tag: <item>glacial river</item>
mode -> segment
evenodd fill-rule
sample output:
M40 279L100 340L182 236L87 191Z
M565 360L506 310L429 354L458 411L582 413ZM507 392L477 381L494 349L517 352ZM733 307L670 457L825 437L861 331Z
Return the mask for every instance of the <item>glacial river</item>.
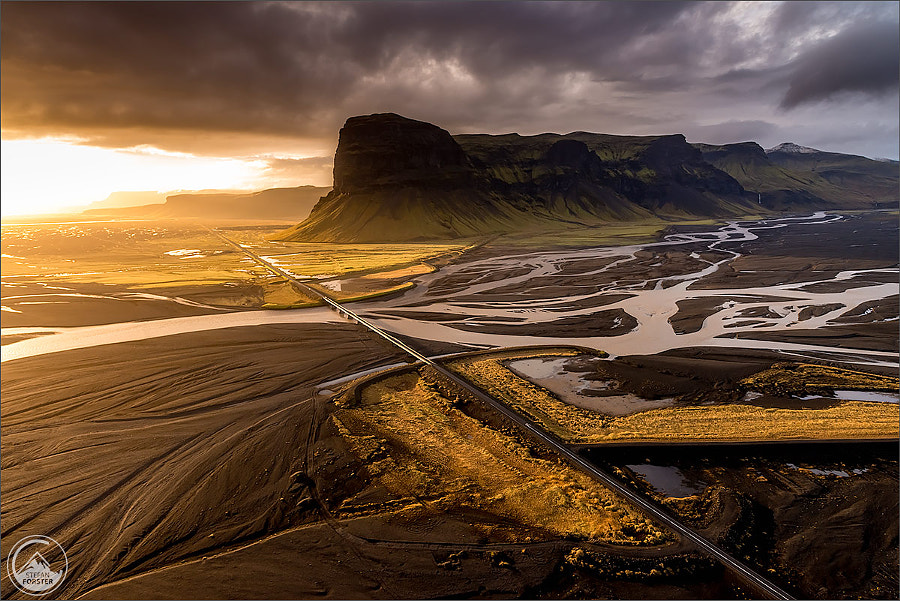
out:
M817 292L811 281L737 289L690 289L691 285L741 255L731 247L741 242L755 240L757 230L829 223L842 218L818 213L811 216L743 223L733 221L712 231L671 235L659 242L639 245L525 253L458 263L416 279L417 287L396 298L358 305L356 311L387 331L427 340L449 342L480 348L541 344L572 344L605 350L613 356L656 353L677 348L704 346L779 350L795 355L828 353L860 363L897 365L897 353L792 343L718 337L746 331L778 331L819 328L862 303L883 300L900 292L900 283L872 283L838 292ZM1 334L43 334L2 347L2 362L62 351L216 329L267 324L340 322L340 318L324 307L291 311L247 311L83 327L55 328L4 328ZM621 263L635 259L636 252L698 243L725 256L716 262L702 260L697 252L692 255L703 267L693 272L640 281L614 282L589 292L564 296L503 301L478 301L477 296L500 288L527 287L534 278L560 275L562 267L575 261L600 258L610 261L605 267L573 275L579 286ZM617 336L567 337L525 336L491 333L490 326L516 322L533 324L586 315L618 308L635 318L638 326ZM726 296L725 300L695 333L677 334L668 321L678 310L678 300ZM497 280L478 276L448 298L435 297L429 286L438 279L460 273L489 274L515 270L519 273ZM872 275L897 274L896 270L858 270L842 272L823 281L847 280ZM572 306L579 301L625 293L635 296L596 306ZM804 307L829 305L839 307L802 320L799 315ZM739 312L755 308L768 308L768 316L749 320ZM468 331L452 327L454 315L460 323L479 323L485 331ZM430 321L412 316L412 312L441 315L441 321Z
M490 274L517 267L528 267L530 272L505 279L472 284L452 295L465 301L441 300L425 306L412 306L428 299L428 286L420 286L404 296L381 304L390 309L390 316L381 316L379 309L368 307L362 314L385 329L412 337L484 347L569 343L605 350L612 355L651 354L677 348L707 346L784 350L795 353L828 352L838 355L857 355L856 360L889 365L897 364L897 354L825 346L718 337L745 331L781 331L819 328L862 303L883 300L900 292L898 283L872 284L835 292L815 292L814 284L859 278L868 275L898 274L896 270L846 270L826 280L733 289L690 289L691 285L741 255L728 246L758 238L754 231L832 222L841 219L818 212L810 217L781 219L750 223L730 223L714 231L671 235L660 242L641 245L515 255L450 266L442 272L445 277L461 270ZM617 282L588 293L557 298L528 299L498 302L472 300L479 295L515 284L525 288L536 278L560 274L561 267L573 261L594 258L615 259L603 268L574 276L580 283L635 257L639 250L658 249L702 241L708 250L724 252L729 256L691 273L626 283ZM565 338L484 333L453 328L451 317L458 314L461 323L508 324L513 319L532 324L585 315L609 309L622 309L637 320L637 327L619 336ZM678 312L677 301L708 297L723 298L723 302L714 314L706 318L699 332L678 335L667 320ZM600 306L574 308L572 303L625 292L635 296ZM440 323L402 316L403 310L441 314ZM836 306L821 315L801 319L800 314L805 306ZM767 309L772 317L753 317L753 325L740 325L751 320L738 314L749 309Z

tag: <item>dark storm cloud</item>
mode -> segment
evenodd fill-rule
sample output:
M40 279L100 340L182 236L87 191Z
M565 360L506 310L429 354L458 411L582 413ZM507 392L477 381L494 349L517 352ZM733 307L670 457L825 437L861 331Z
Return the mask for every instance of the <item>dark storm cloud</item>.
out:
M787 108L848 91L883 93L887 68L896 62L896 3L750 3L742 5L720 2L360 2L345 3L177 2L108 2L65 3L3 2L0 36L2 67L2 123L5 136L73 135L111 146L155 143L168 148L215 151L226 135L234 146L243 137L321 140L314 154L325 154L344 118L354 114L391 111L437 123L452 131L522 132L587 130L620 133L670 133L714 126L724 135L732 123L770 122L780 101ZM884 31L895 28L893 51ZM820 73L820 67L834 64L838 73ZM724 108L735 114L709 115Z
M819 2L805 2L787 1L778 6L773 23L774 32L780 36L802 35L812 28L840 26L846 23L853 23L885 21L896 21L897 8L896 3L879 1L871 2L853 2L841 1Z
M801 104L829 99L838 94L849 92L858 92L872 94L896 93L900 82L900 34L896 25L891 23L872 23L852 27L825 41L797 60L790 78L790 85L781 103L784 108L792 108Z
M316 47L324 44L323 32L315 27L315 19L298 18L284 6L241 3L122 3L10 3L3 6L2 37L4 124L23 122L90 127L148 127L256 131L280 128L303 132L300 115L315 115L322 97L343 92L350 80L334 81L335 63L342 58L332 55L314 56ZM318 97L309 92L315 87Z
M236 130L315 135L333 128L332 114L347 96L367 86L365 79L406 65L415 70L427 69L427 60L456 60L477 78L489 81L534 68L558 71L591 70L615 59L614 49L636 35L662 28L687 7L682 4L642 4L372 3L350 4L174 3L9 3L4 3L2 24L3 94L4 126L13 129L26 123L78 127L145 127Z

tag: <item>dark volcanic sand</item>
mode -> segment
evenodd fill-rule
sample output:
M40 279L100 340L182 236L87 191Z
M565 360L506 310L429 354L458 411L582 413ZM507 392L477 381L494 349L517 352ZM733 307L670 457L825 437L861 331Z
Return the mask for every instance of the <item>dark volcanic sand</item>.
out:
M652 548L613 547L563 539L531 542L509 542L507 533L494 540L474 523L502 525L508 531L523 528L513 518L465 508L442 509L426 501L417 510L391 511L397 498L367 478L365 464L355 457L332 424L321 420L306 453L311 480L297 475L284 499L302 508L302 518L316 523L296 526L253 544L205 552L203 557L100 587L90 592L86 598L387 598L549 598L572 597L637 598L736 598L736 589L719 567L688 552L682 543ZM653 569L661 564L679 566L683 573L679 577L664 579L598 577L594 572L565 563L565 556L577 546L608 557L622 569ZM360 503L360 490L369 502L383 504L383 512L366 517L333 517L351 495ZM530 532L541 539L547 534Z
M614 381L618 391L649 399L675 397L677 405L691 405L715 403L737 403L744 402L758 406L788 408L807 408L827 406L835 401L828 399L801 399L790 397L763 395L750 401L743 399L746 391L738 381L786 360L785 356L775 351L705 347L671 350L657 355L637 355L599 361L576 358L565 364L568 370L579 372L584 380ZM863 370L877 374L896 376L896 367L866 366ZM846 369L846 365L835 365Z
M815 329L796 329L786 332L745 332L731 335L727 334L720 336L730 338L745 338L757 340L777 341L804 344L826 345L851 349L862 349L896 353L900 347L900 340L897 336L898 330L896 321L888 322L853 325L825 326Z
M713 297L692 298L676 301L678 311L668 321L676 333L681 334L697 332L701 329L706 318L716 313L723 304L730 301L753 302L778 302L791 299L775 296L722 295Z
M634 329L637 325L635 318L621 309L599 310L592 314L558 319L551 323L554 335L562 337L601 336L616 336L624 334ZM482 331L489 331L495 334L505 334L526 336L537 335L544 335L548 328L548 324L540 323L525 323L505 325L476 323L474 324L458 324L451 326L458 329L477 332Z
M211 331L58 353L4 363L2 396L3 548L32 533L52 536L67 549L70 572L58 596L98 598L298 598L547 597L572 596L698 598L734 598L736 590L720 568L685 554L681 545L654 549L610 549L568 540L509 545L488 539L470 523L503 520L503 516L437 513L430 509L419 515L383 513L369 518L334 521L319 509L317 498L332 508L365 484L364 467L332 428L320 429L330 405L313 387L336 377L402 359L357 327L328 325L264 326ZM665 580L602 578L566 563L563 558L576 546L611 554L627 568L653 569L661 562L686 563L691 575ZM4 597L22 597L3 581ZM305 473L316 474L313 489Z
M248 284L230 286L215 284L146 289L135 289L119 285L69 283L61 284L64 290L31 282L2 286L3 304L18 312L4 311L0 315L1 327L73 327L213 314L260 306L264 300L262 286ZM192 305L162 298L138 298L135 294L148 293L162 297L179 298L205 306ZM57 296L61 294L84 295L80 296ZM21 299L16 296L28 296Z
M740 252L742 256L723 266L715 273L692 285L693 288L746 287L774 285L780 283L825 280L846 269L897 268L900 245L896 213L869 213L861 215L845 215L842 220L830 223L794 225L788 227L753 231L758 235L758 239L725 247ZM869 277L860 280L881 282L881 277Z
M284 532L253 545L101 587L84 596L89 599L144 598L229 598L252 599L278 598L389 599L458 598L656 598L679 599L708 598L738 598L718 567L709 567L695 576L652 583L604 580L566 564L562 557L578 543L567 541L542 545L468 545L450 542L426 543L379 543L357 540L346 534L342 535L326 524L317 523ZM397 530L380 517L357 520L384 535L409 536L409 531ZM466 522L447 520L454 538L467 527ZM639 565L658 566L659 559L630 560ZM685 561L697 561L695 557L684 557ZM509 565L499 565L498 556Z
M401 359L395 351L353 326L327 324L263 326L202 332L59 353L3 363L2 390L2 515L3 557L12 543L29 534L53 536L68 552L70 575L56 593L62 598L74 596L116 577L159 567L180 558L287 527L302 517L295 506L282 500L292 483L289 477L303 457L313 413L314 386L330 379ZM3 597L19 595L3 580Z

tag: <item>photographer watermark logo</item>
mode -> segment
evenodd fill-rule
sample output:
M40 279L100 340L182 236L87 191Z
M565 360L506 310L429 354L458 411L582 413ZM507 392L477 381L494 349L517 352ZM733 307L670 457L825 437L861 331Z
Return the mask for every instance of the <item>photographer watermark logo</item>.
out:
M44 536L30 536L19 541L13 548L7 558L7 570L10 580L21 592L34 596L45 595L53 591L61 584L65 577L68 569L68 561L64 550L61 545L52 538Z

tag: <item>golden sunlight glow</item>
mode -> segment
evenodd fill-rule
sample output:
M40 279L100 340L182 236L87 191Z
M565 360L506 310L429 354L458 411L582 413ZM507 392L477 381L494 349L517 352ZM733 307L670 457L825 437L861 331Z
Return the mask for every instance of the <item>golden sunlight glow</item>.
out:
M3 140L0 144L2 159L2 214L6 216L60 212L104 199L113 191L160 191L213 189L257 189L265 186L266 162L262 160L203 157L188 154L167 152L151 147L139 147L122 150L80 145L65 140L45 138L36 140Z

